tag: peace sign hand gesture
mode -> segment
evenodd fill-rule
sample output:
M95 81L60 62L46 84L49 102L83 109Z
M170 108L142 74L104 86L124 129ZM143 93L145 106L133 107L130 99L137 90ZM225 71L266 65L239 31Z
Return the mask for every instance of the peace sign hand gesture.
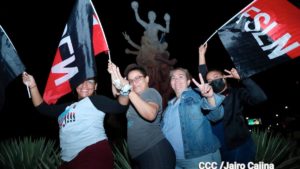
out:
M236 69L234 68L233 67L230 71L226 69L224 71L229 74L225 75L224 74L224 78L233 78L239 80L240 80L240 77Z
M194 84L198 87L202 95L203 96L207 98L209 98L213 97L214 92L213 91L211 86L207 83L205 83L203 78L200 72L199 75L200 83L199 83L193 78L192 80Z

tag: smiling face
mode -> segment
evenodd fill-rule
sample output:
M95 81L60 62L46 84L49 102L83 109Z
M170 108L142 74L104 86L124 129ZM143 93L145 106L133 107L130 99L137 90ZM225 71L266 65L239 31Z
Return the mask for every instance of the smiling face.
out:
M178 69L173 70L170 72L170 76L171 80L170 79L171 86L175 93L177 97L180 97L183 91L187 89L189 87L190 83L190 77L188 71L185 69L180 68Z
M95 80L91 79L90 80L86 80L78 86L77 85L76 90L78 95L78 99L80 99L91 96L95 91L97 88L97 82L96 84Z
M148 85L149 81L149 77L144 75L141 71L137 70L133 70L129 72L127 77L129 82L132 87L132 89L135 93L140 94L144 91L149 87Z

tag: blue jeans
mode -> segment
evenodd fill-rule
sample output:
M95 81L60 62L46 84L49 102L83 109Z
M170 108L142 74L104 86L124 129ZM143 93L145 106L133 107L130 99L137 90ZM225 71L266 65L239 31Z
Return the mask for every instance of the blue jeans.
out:
M175 169L199 169L199 163L202 162L215 162L219 165L221 162L221 158L219 150L216 151L216 152L205 155L197 158L189 159L176 159L176 165Z

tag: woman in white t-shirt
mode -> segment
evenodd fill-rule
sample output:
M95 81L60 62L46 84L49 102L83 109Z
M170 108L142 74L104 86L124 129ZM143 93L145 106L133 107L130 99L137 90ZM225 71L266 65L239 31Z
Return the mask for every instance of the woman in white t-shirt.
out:
M25 73L23 75L23 83L29 87L34 105L41 113L49 116L58 118L60 143L61 151L61 156L63 163L58 169L113 169L114 162L112 152L105 133L103 122L106 113L121 113L127 110L128 106L124 106L113 100L101 95L95 95L95 91L97 88L97 84L94 78L83 81L79 86L76 87L76 91L78 95L78 101L70 103L55 105L49 105L44 102L40 94L33 76Z

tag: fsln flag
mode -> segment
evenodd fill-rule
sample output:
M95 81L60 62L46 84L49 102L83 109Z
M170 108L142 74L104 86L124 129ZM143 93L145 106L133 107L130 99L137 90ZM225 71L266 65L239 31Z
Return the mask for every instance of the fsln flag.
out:
M86 79L96 76L96 66L94 57L101 52L104 52L109 50L101 24L97 14L91 1L89 0L77 0L68 21L66 25L55 56L43 96L44 101L49 104L55 104L59 98L69 93L70 92Z
M1 25L0 27L0 110L1 110L4 100L4 88L13 80L23 72L24 72L25 68L25 67L21 61L14 46L7 35Z
M298 57L300 56L300 11L299 0L258 0L253 3L236 17L218 31L219 36L224 46L230 55L233 62L241 76L242 77L247 77L272 67L273 66Z

